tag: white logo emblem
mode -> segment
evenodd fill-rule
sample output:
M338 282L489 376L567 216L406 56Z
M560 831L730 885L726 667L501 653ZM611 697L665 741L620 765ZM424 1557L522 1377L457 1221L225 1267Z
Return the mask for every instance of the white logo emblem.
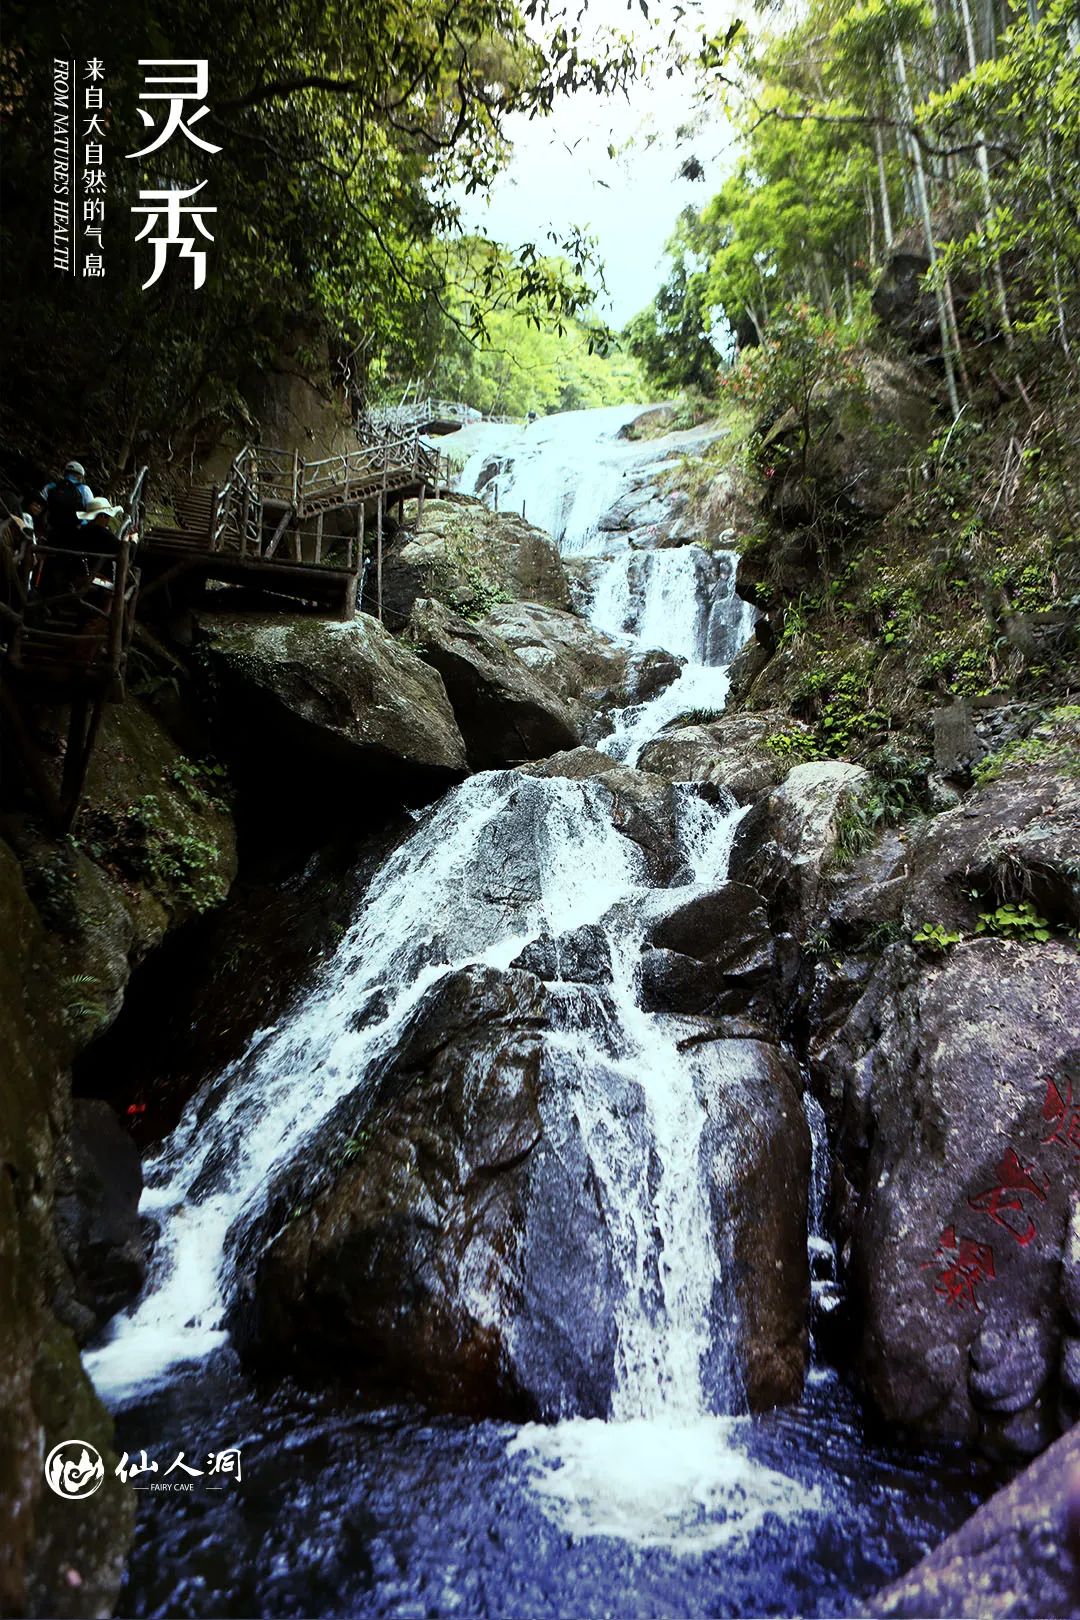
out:
M46 1458L44 1470L46 1482L55 1494L67 1500L81 1500L93 1495L104 1481L104 1468L101 1456L94 1446L80 1440L66 1440L55 1446Z

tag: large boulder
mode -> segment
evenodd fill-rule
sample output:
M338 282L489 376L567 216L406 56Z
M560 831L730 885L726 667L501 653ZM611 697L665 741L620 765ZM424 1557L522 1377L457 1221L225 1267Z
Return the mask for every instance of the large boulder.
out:
M766 744L769 737L790 728L791 721L784 714L735 713L704 724L670 727L643 748L638 761L640 769L661 774L673 781L698 781L726 787L741 804L749 804L782 782L790 767L788 762Z
M728 1039L701 1042L690 1052L707 1118L701 1149L707 1176L721 1276L730 1278L735 1309L737 1358L752 1410L797 1400L802 1392L808 1347L807 1328L810 1288L806 1237L810 1144L797 1063L776 1046L754 1040ZM718 1298L718 1315L727 1308Z
M761 895L739 883L729 883L712 892L700 894L653 924L648 932L640 966L640 993L642 1005L651 1010L722 1018L736 1014L749 1016L769 1028L783 1011L784 967L793 955L772 935Z
M381 1399L407 1394L444 1409L500 1416L607 1416L620 1376L620 1326L629 1290L631 1317L660 1309L653 1258L640 1273L627 1248L627 1231L652 1231L653 1198L666 1170L650 1122L646 1091L607 1050L617 1009L597 985L587 950L579 1014L595 1032L569 1043L550 1039L557 993L530 972L474 966L447 975L424 996L367 1094L346 1099L271 1193L270 1208L239 1245L247 1287L235 1321L238 1340L247 1355L320 1373L328 1363ZM805 1222L808 1147L794 1066L774 1048L747 1041L692 1042L682 1061L704 1112L698 1156L718 1266L711 1297L712 1343L700 1373L707 1398L724 1406L742 1383L755 1407L798 1396L804 1363L807 1284Z
M100 1099L78 1099L74 1102L71 1131L60 1160L54 1210L59 1244L74 1280L74 1297L88 1318L80 1338L85 1339L138 1294L146 1275L146 1248L138 1211L143 1182L138 1151L113 1109Z
M440 675L368 615L346 624L297 615L205 615L198 620L196 654L202 692L210 710L218 744L256 784L290 800L302 793L312 820L326 820L347 806L355 820L372 801L383 804L394 798L429 796L463 776L468 768L465 747Z
M781 785L753 807L737 829L730 865L730 876L756 889L766 897L774 923L781 921L801 936L818 902L827 870L842 834L845 814L853 808L870 781L864 768L842 761L829 760L798 765L789 771Z
M676 679L683 666L683 659L657 648L637 654L573 614L537 604L516 602L498 605L487 616L484 623L512 647L520 659L556 692L574 715L581 733L593 742L606 734L616 711L651 699Z
M274 1237L256 1262L251 1315L240 1336L261 1354L324 1361L331 1346L337 1364L371 1388L409 1392L449 1409L511 1415L607 1414L614 1375L619 1282L599 1193L580 1134L542 1057L547 994L531 974L472 967L443 979L424 999L380 1080L372 1105L346 1139L361 1149L342 1158L328 1185ZM612 1090L612 1108L641 1111L641 1096L627 1085ZM334 1156L323 1132L319 1157Z
M913 931L929 921L957 931L975 928L980 912L1001 902L1028 903L1052 924L1074 928L1080 925L1080 867L1076 861L1080 838L1080 777L1076 772L1075 721L1066 719L1045 728L1045 739L1024 745L1003 759L996 777L966 797L961 805L928 821L910 837L905 854L906 880L903 905L904 922Z
M512 513L494 513L478 501L458 496L441 501L427 500L420 520L416 504L406 505L403 542L385 551L382 576L382 603L385 622L394 630L402 628L418 598L435 598L463 616L480 619L496 602L522 600L568 610L571 604L569 585L557 548L549 535Z
M434 600L419 599L414 605L405 630L410 643L442 677L473 768L482 769L536 759L577 745L581 741L570 712L548 683L531 670L501 637L483 625L471 623Z
M845 1022L813 1052L812 1074L833 1123L844 1180L841 1219L861 1337L860 1360L867 1387L884 1417L930 1435L978 1438L991 1450L1023 1454L1038 1450L1058 1431L1057 1391L1070 1354L1062 1329L1071 1316L1067 1298L1070 1207L1077 1199L1077 1145L1080 1140L1080 963L1071 944L968 940L932 961L901 945L889 947Z
M106 708L88 773L75 839L59 841L42 837L31 824L12 822L11 834L30 894L48 928L49 988L54 1003L51 1019L68 1061L112 1024L118 1014L132 972L165 939L225 902L237 870L236 832L229 795L220 767L185 754L150 710L133 697Z
M1080 1476L1080 1427L1075 1428L988 1500L962 1526L905 1575L877 1594L866 1608L869 1616L908 1617L978 1615L981 1620L1027 1620L1031 1617L1075 1615L1078 1578L1075 1522L1077 1481Z

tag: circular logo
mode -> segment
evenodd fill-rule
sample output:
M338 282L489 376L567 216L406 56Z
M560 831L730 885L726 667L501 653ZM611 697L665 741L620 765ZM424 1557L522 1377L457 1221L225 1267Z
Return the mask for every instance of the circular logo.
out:
M81 1500L93 1495L104 1481L104 1465L100 1454L95 1447L83 1441L74 1439L61 1442L52 1449L45 1461L44 1472L47 1483L54 1493L66 1500Z

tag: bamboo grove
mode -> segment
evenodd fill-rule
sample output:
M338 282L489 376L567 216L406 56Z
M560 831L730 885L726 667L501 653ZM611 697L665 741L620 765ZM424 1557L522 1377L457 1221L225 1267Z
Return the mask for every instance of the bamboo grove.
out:
M1028 367L1060 363L1075 379L1080 280L1080 13L1066 0L1016 10L999 0L813 0L792 26L743 34L739 73L726 61L723 84L739 129L738 166L706 206L685 212L670 243L671 271L654 304L628 330L630 345L667 386L702 384L727 331L753 345L782 307L800 299L845 322L855 320L885 263L905 253L923 264L932 295L944 388L954 417L972 391L972 354L990 345L1001 372L1022 392Z

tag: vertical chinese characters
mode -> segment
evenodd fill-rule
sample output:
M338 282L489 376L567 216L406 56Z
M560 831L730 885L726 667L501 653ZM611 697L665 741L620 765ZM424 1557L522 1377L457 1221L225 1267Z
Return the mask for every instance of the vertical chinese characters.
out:
M104 149L104 112L103 93L104 65L99 58L86 60L84 71L82 136L83 144L82 195L81 201L83 250L82 277L104 278L103 234L105 217L106 175Z
M138 160L162 150L178 133L205 153L216 154L221 148L207 141L192 127L207 114L208 62L204 59L139 59L143 70L160 69L159 73L146 72L139 101L168 103L161 124L155 129L155 116L141 105L138 112L147 130L154 131L153 138L142 148L127 155ZM199 240L214 241L203 216L218 211L204 203L193 204L188 201L203 190L206 180L187 188L176 186L139 190L139 203L131 211L147 217L135 240L147 240L154 248L153 266L143 289L151 287L163 274L171 249L178 249L178 258L191 260L194 289L204 286L206 275L206 253ZM187 111L187 103L195 103L193 110Z

